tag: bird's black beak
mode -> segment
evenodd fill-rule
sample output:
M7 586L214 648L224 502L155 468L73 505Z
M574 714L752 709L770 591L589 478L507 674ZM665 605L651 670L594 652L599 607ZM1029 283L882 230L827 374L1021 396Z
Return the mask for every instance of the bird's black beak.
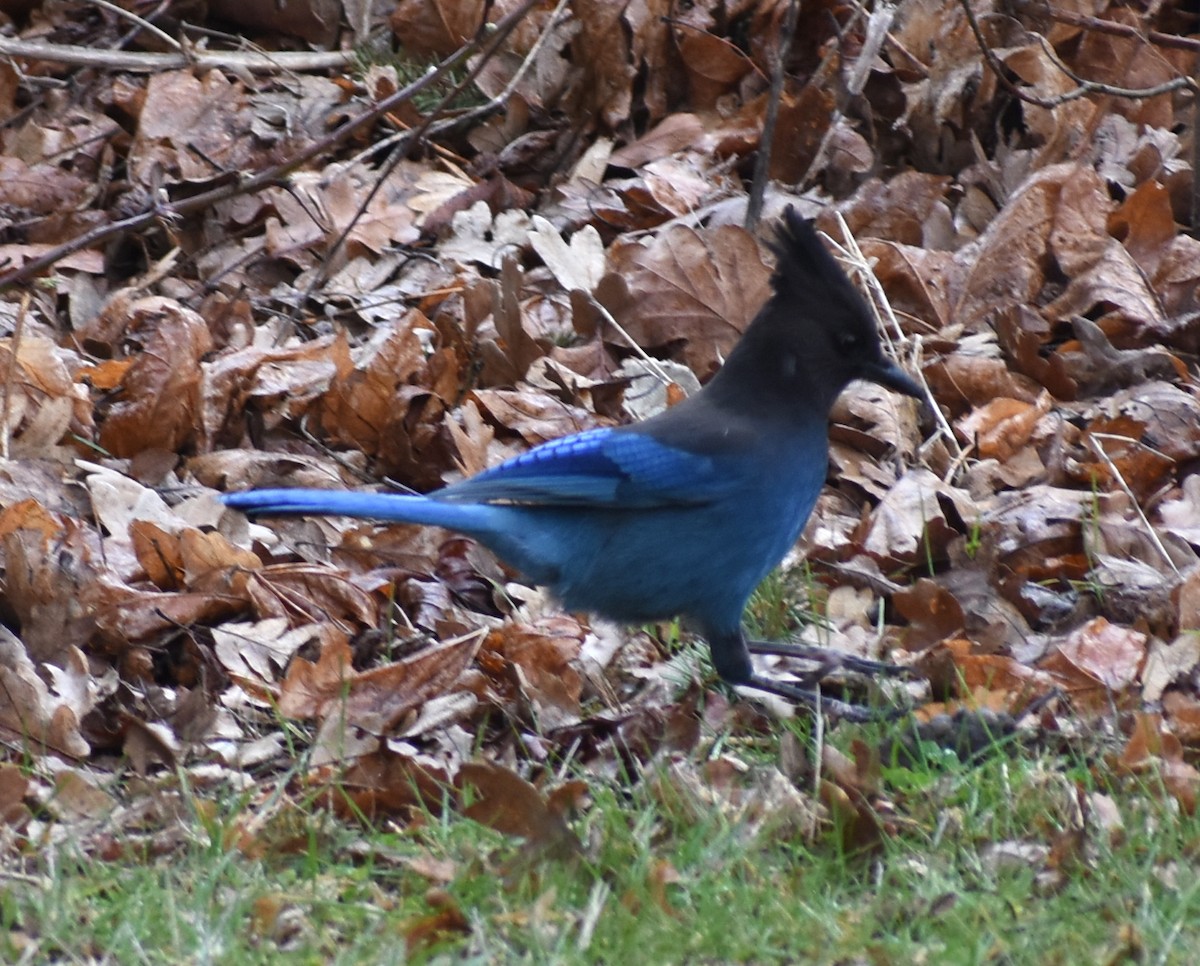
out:
M879 362L870 364L863 374L864 378L919 400L923 400L927 397L924 388L896 364L885 359Z

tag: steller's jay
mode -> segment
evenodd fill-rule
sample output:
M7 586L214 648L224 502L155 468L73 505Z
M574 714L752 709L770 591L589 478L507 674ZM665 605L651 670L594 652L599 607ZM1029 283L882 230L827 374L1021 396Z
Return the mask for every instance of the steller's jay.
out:
M636 425L590 430L551 441L474 476L424 496L298 489L265 489L225 495L225 504L253 515L332 515L441 526L475 538L534 582L548 587L568 610L588 611L624 623L642 623L679 615L695 623L708 640L715 669L725 681L817 705L816 682L837 666L865 672L898 672L903 669L800 645L748 641L741 628L741 615L755 587L797 541L827 475L827 417L837 396L854 379L870 380L918 399L924 396L919 385L883 355L870 309L818 237L812 224L789 207L773 248L777 258L770 297L707 386L681 403ZM820 662L822 667L791 685L756 675L750 652L793 656ZM826 707L848 717L862 717L854 706L826 700Z

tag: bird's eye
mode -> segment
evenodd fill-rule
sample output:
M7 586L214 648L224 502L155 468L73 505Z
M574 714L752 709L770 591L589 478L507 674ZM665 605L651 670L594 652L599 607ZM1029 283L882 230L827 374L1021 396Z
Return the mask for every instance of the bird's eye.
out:
M860 342L858 336L852 333L843 333L838 336L837 341L839 350L844 354L850 354L854 352L859 348Z

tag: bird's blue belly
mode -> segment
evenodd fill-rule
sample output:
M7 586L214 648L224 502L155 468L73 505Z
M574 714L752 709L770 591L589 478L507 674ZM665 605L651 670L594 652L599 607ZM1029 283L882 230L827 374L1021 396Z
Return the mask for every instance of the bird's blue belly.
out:
M536 582L547 585L569 610L597 612L621 622L639 623L683 614L707 625L737 625L746 601L757 585L793 546L810 512L824 474L823 461L804 474L814 479L790 478L785 486L758 488L710 505L627 510L590 508L585 514L571 509L507 507L517 525L482 541Z

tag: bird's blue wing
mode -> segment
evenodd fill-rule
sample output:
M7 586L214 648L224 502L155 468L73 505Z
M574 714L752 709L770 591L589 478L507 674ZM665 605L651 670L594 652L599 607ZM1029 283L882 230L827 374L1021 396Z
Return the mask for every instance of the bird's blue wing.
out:
M706 504L735 490L736 482L723 475L714 458L672 447L641 433L601 428L550 441L473 477L431 494L435 499L456 502L480 502L525 505L642 508Z

